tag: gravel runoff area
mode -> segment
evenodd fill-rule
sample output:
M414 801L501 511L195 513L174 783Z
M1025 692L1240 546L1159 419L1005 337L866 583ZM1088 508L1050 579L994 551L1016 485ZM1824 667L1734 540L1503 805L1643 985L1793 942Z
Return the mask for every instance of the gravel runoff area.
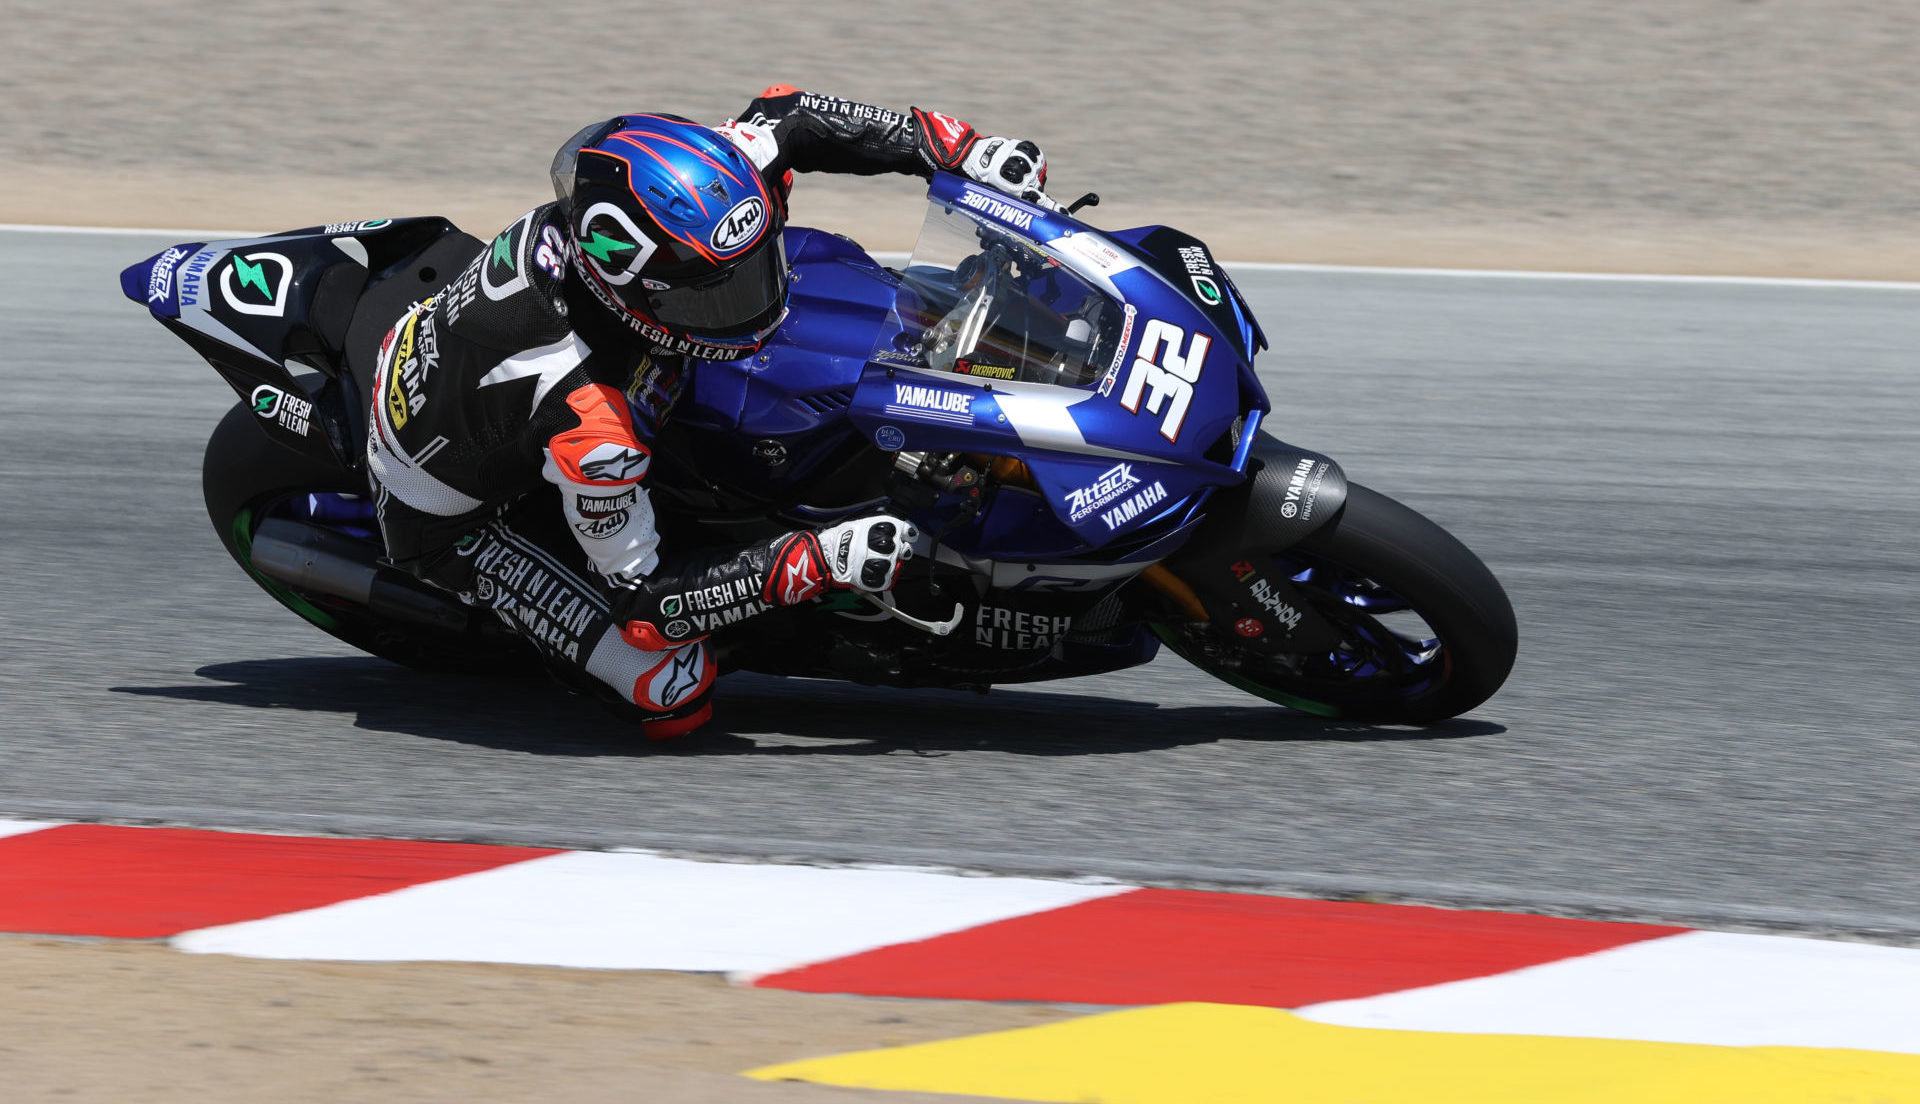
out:
M824 0L808 5L473 1L465 4L178 5L162 10L124 0L3 0L0 13L18 49L0 72L0 221L272 228L350 218L439 211L483 235L548 194L544 171L553 147L581 124L617 110L666 110L717 123L775 81L895 107L934 105L996 132L1035 137L1051 153L1057 193L1101 192L1100 226L1166 222L1198 232L1226 259L1920 279L1920 6L1876 0L1280 0L1156 4L1133 0L913 5ZM918 191L901 181L805 180L796 217L853 233L875 249L906 246L918 221Z

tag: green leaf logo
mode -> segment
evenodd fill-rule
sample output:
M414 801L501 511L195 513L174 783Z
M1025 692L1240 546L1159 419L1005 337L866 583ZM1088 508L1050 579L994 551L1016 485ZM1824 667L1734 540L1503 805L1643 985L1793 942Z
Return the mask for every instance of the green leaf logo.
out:
M237 255L234 258L234 270L238 277L241 289L252 286L257 288L270 302L273 298L273 293L268 287L264 273L264 266L260 264L251 264L244 258Z

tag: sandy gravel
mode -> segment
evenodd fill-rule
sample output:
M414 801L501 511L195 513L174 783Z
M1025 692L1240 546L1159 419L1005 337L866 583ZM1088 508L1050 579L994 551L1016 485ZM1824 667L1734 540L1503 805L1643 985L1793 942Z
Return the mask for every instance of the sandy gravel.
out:
M161 1104L540 1101L544 1104L716 1104L816 1104L874 1099L870 1094L796 1083L765 1084L736 1076L743 1070L780 1061L1048 1023L1073 1014L1052 1006L860 999L735 988L710 975L449 964L326 964L187 955L153 944L87 943L11 937L0 943L0 1098L12 1103L66 1101ZM890 1093L899 1104L936 1104L952 1097Z
M1164 220L1202 232L1226 258L1920 277L1920 5L1866 0L1289 0L1155 4L1137 0L1062 0L1048 5L982 0L961 7L820 0L810 5L508 2L177 5L162 18L129 0L5 0L0 9L17 50L0 73L0 220L199 226L306 224L336 218L444 210L488 229L547 195L544 170L553 146L582 123L617 110L658 109L718 122L774 80L895 106L938 105L994 131L1033 135L1051 152L1057 192L1101 191L1104 226ZM916 217L911 184L824 178L803 182L801 217L853 230L875 247L904 245Z

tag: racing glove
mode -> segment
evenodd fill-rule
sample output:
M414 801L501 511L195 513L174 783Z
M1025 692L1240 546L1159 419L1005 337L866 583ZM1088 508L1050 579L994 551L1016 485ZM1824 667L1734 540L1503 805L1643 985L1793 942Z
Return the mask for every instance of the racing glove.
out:
M914 525L888 515L882 514L846 523L821 531L818 537L834 587L875 593L890 590L897 580L900 564L912 556L912 543L919 536Z
M982 137L977 140L962 162L962 169L971 179L1031 202L1044 194L1047 171L1046 158L1038 146L1031 141L999 137Z

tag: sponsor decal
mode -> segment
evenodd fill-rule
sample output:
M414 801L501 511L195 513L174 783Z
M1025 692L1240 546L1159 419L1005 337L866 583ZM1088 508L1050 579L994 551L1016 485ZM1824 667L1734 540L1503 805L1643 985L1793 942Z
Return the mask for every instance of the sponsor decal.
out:
M915 345L912 349L904 351L892 350L884 350L875 354L871 359L877 362L892 362L913 365L924 365L924 356L919 345Z
M1162 415L1160 433L1166 440L1176 443L1194 393L1194 386L1200 378L1211 340L1207 335L1196 332L1190 338L1182 328L1155 318L1147 322L1144 328L1139 355L1134 359L1121 400L1121 407L1131 413L1138 413L1144 397L1147 412ZM1187 344L1185 353L1179 351L1183 341Z
M178 274L181 305L202 306L204 299L203 280L210 266L218 255L218 251L202 250L186 261Z
M557 226L542 226L539 243L534 252L534 265L555 280L564 280L569 254L569 247L562 232Z
M461 314L479 295L481 277L480 270L491 259L484 251L436 296L442 312L450 324L457 324Z
M769 604L756 600L739 606L726 608L709 613L689 613L686 618L698 632L708 634L722 627L740 622L772 608Z
M678 617L682 611L682 603L679 595L671 595L663 598L659 604L659 609L662 616L670 618Z
M1070 523L1078 523L1130 492L1143 481L1132 472L1130 463L1123 462L1115 465L1102 474L1090 485L1070 491L1066 497Z
M178 247L170 248L157 259L151 269L146 299L149 304L166 303L170 298L174 268L188 255L187 251Z
M649 460L648 454L640 450L612 442L603 442L588 453L581 461L579 467L584 478L593 482L615 483L639 478L644 474Z
M892 110L829 96L802 92L799 101L799 107L855 119L875 121L889 127L901 126L907 121L905 116ZM953 124L951 117L937 116ZM955 124L961 128L965 124Z
M1263 634L1266 628L1259 620L1252 618L1241 618L1235 622L1234 627L1236 633L1244 638L1254 638Z
M685 638L693 631L690 623L683 619L677 619L669 622L662 630L663 634L670 639L677 640Z
M705 668L704 647L689 647L676 654L650 687L652 697L660 706L670 708L683 700L702 684Z
M610 312L658 351L677 353L697 359L720 361L740 360L752 355L755 350L752 346L742 347L716 346L670 334L645 318L633 314L615 298L599 280L589 278L582 280L591 292ZM582 259L585 255L584 244L582 249L573 252L575 266L587 263Z
M579 218L576 229L576 239L579 245L578 257L583 257L597 275L609 285L620 286L632 281L657 249L657 244L642 231L626 212L614 203L602 201L590 206Z
M980 363L964 359L956 359L954 363L954 371L959 374L1002 380L1014 380L1017 374L1015 366Z
M503 621L557 655L578 662L584 642L603 615L596 604L567 580L554 574L528 556L499 541L490 541L473 559L476 576L493 581L492 608ZM476 595L482 588L476 583Z
M309 430L313 405L311 401L269 385L263 384L256 387L250 395L251 408L256 415L302 437L306 436Z
M1268 580L1263 578L1256 581L1249 591L1252 597L1270 614L1274 620L1284 625L1287 632L1291 632L1297 628L1303 616L1300 611L1280 598Z
M974 622L974 644L1004 650L1031 651L1051 648L1069 630L1072 620L1071 616L1041 614L992 606L977 606Z
M875 442L878 447L886 451L898 451L905 446L905 436L902 430L894 426L888 425L882 425L876 430L874 436Z
M826 591L825 564L816 538L809 535L798 535L788 539L777 555L773 571L773 584L777 588L779 605L792 606L818 597Z
M279 317L284 315L287 291L293 272L292 262L284 255L268 251L258 251L246 254L233 254L220 274L219 285L227 305L237 312L250 315Z
M504 230L492 242L480 268L482 289L488 298L495 301L502 300L530 286L530 280L521 268L521 258L528 244L527 239L532 227L532 211Z
M371 231L386 227L392 223L393 219L380 219L367 221L332 223L325 225L323 232L327 235L349 235Z
M1124 306L1124 319L1122 329L1108 370L1100 382L1098 389L1098 395L1106 396L1111 393L1117 381L1120 370L1131 344L1133 328L1137 310L1131 303Z
M1217 305L1223 301L1223 295L1217 282L1212 264L1204 248L1200 246L1185 246L1179 248L1178 253L1189 275L1196 295L1208 306Z
M1167 493L1162 483L1155 482L1100 515L1102 521L1110 532L1116 530L1145 515L1166 501Z
M1305 520L1311 520L1313 508L1329 467L1326 461L1316 462L1313 458L1304 457L1297 462L1289 478L1280 511L1284 518L1293 518L1299 515Z
M1031 230L1034 214L1021 207L976 191L969 190L963 192L957 201L961 205L1023 230Z
M427 403L425 388L428 377L437 365L437 339L432 308L434 302L430 299L411 308L391 334L390 356L385 367L387 390L385 401L388 420L395 430L404 428L412 416L419 413Z
M1237 581L1244 582L1256 575L1256 568L1250 561L1242 560L1231 564L1229 570Z
M576 507L581 519L575 523L576 530L590 539L605 539L624 529L630 518L630 510L637 500L637 488L631 488L622 493L610 496L576 495Z
M745 246L756 238L766 223L766 205L759 196L750 196L736 205L722 217L709 239L710 245L719 253L730 253Z
M1121 252L1090 234L1075 233L1066 236L1054 243L1063 251L1071 253L1084 260L1098 272L1110 272L1124 265L1127 259Z
M913 384L893 383L894 399L883 407L885 412L891 415L945 422L960 425L971 425L973 420L971 406L975 395L942 388Z

